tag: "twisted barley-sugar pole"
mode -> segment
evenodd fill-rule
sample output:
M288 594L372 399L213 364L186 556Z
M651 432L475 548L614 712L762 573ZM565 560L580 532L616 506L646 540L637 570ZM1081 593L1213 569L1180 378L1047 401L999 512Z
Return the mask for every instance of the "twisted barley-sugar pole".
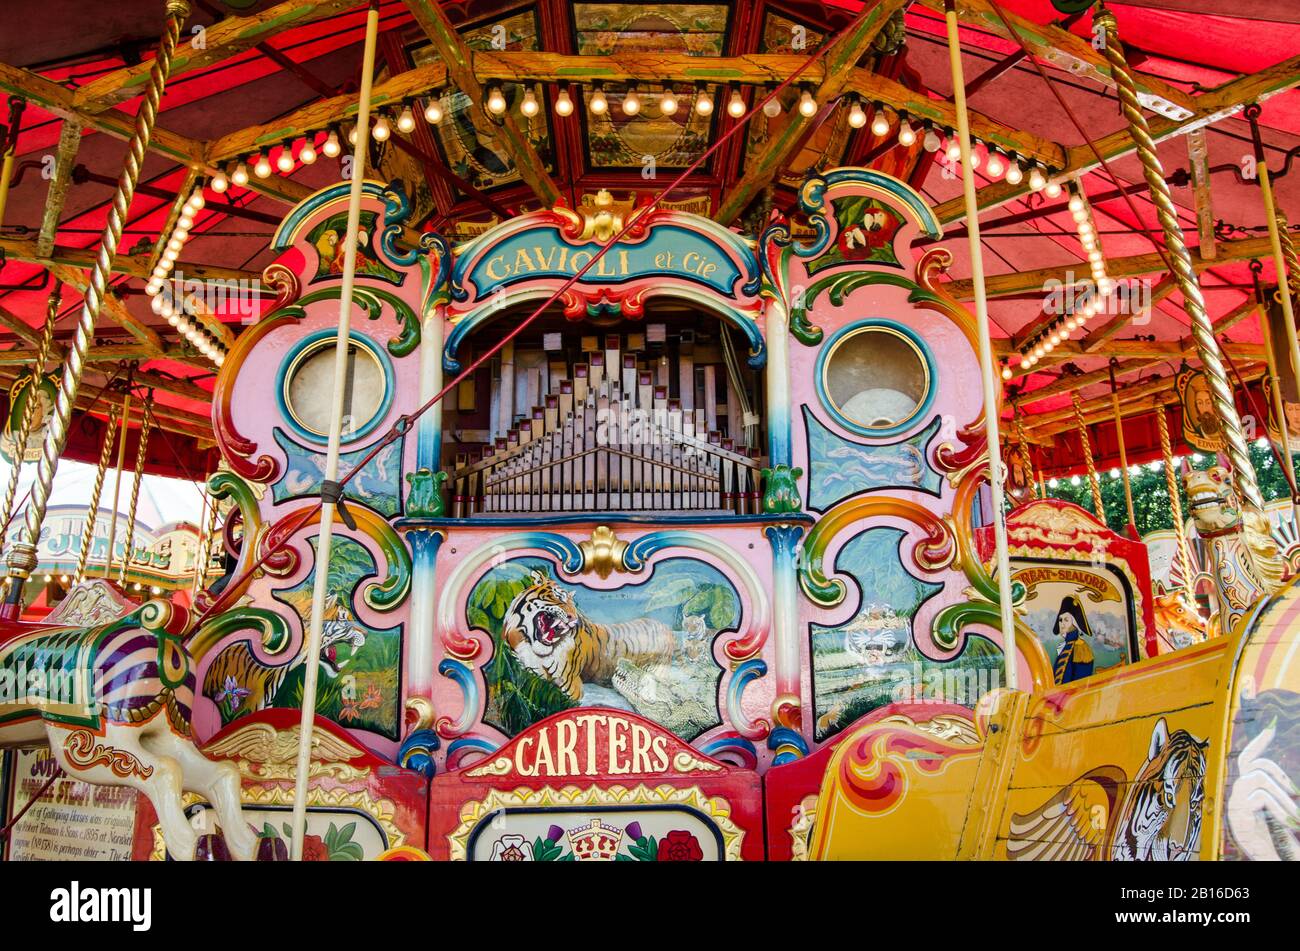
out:
M84 370L86 355L104 299L113 263L145 156L181 29L191 10L188 0L167 0L165 5L166 21L135 123L135 127L91 273L75 335L67 352L55 409L48 426L26 515L24 530L8 557L8 573L11 583L0 617L14 618L18 613L24 582L36 565L39 537L60 456L65 449L74 404Z
M94 537L99 505L106 473L115 445L120 409L117 405L111 405L97 466L96 473L83 530L74 579L74 586L82 583Z
M1085 420L1078 391L1074 390L1071 395L1080 440L1090 486L1094 503L1094 513L1104 525L1106 521L1105 507L1102 498L1099 477L1096 469Z
M1129 468L1127 461L1126 446L1115 372L1116 358L1112 357L1108 366L1112 408L1115 420L1118 448L1128 523L1132 536L1136 538L1136 526Z
M1157 405L1156 412L1160 442L1165 471L1167 491L1169 495L1178 547L1179 558L1182 564L1184 590L1190 597L1193 577L1192 563L1186 535L1178 483L1167 419L1164 405Z
M137 453L133 477L132 489L127 516L127 527L125 545L119 573L119 583L125 585L132 557L138 502L152 421L151 411L153 402L153 396L151 391L146 399L142 409L140 434L138 438Z
M208 516L206 527L200 536L196 554L195 575L194 583L191 593L191 603L195 602L204 588L208 564L213 550L212 540L215 535L218 515L218 500L209 493L205 493L205 502L207 506Z
M16 443L15 458L0 510L0 526L7 526L12 516L24 456L35 420L36 408L39 402L34 388L26 400L15 438ZM38 344L36 357L32 365L33 387L38 386L45 369L53 344L54 333L62 296L61 283L57 281L48 301L46 320Z
M1102 6L1094 18L1105 30L1104 53L1109 63L1123 112L1149 187L1151 198L1164 235L1171 271L1183 296L1198 354L1206 371L1215 407L1223 425L1227 454L1234 471L1236 488L1242 503L1243 519L1253 530L1267 534L1268 526L1264 505L1231 386L1209 316L1158 155L1138 99L1134 81L1128 67L1113 12Z
M120 497L127 439L129 432L132 400L129 382L124 396L121 412L122 423L120 429L115 469L115 481L108 536L108 545L103 572L104 579L111 578L114 554Z

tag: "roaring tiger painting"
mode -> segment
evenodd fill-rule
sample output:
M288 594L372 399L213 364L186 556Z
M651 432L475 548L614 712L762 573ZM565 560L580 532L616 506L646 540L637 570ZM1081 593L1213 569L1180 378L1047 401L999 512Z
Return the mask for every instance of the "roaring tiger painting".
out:
M557 685L574 700L582 698L584 682L610 686L621 659L642 666L671 660L676 644L671 631L663 622L647 618L608 624L594 622L578 610L571 592L561 587L545 574L534 571L532 584L516 596L505 614L502 627L503 638L524 666Z
M1198 739L1185 729L1170 731L1164 718L1159 719L1153 729L1145 760L1130 783L1121 767L1110 765L1094 768L1066 787L1032 813L1012 814L1007 842L1007 857L1013 860L1185 861L1199 856L1205 787L1208 741Z

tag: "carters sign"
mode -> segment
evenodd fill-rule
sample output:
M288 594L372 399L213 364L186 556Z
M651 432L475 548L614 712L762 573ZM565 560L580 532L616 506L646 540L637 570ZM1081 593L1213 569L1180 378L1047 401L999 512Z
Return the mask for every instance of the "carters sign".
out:
M465 773L471 777L514 777L524 778L657 776L669 773L720 773L727 767L704 756L649 721L610 710L592 710L561 715L547 720L516 738L499 753Z
M436 775L430 784L429 851L434 858L477 861L699 861L763 858L760 778L754 770L712 758L647 719L622 710L588 707L570 709L540 721L490 753L463 768Z

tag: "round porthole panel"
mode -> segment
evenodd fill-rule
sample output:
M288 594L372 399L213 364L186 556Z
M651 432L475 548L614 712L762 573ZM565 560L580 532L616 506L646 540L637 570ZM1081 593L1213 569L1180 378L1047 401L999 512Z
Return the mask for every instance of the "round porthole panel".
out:
M888 321L863 321L844 328L829 341L819 359L817 381L820 396L835 420L851 432L877 437L895 435L908 429L923 415L933 401L934 391L933 361L921 339L905 327Z
M333 389L336 337L333 332L327 331L307 338L297 346L282 368L279 391L283 410L293 430L312 442L323 443L328 440ZM342 442L348 442L360 438L373 430L387 413L392 397L391 372L386 355L366 338L353 334L350 339L343 405Z

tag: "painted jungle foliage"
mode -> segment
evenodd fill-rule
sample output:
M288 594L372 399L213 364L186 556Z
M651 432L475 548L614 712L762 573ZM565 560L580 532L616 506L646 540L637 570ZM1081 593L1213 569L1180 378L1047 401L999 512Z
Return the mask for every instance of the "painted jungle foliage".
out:
M467 619L472 627L488 632L494 640L494 656L485 669L488 697L485 719L511 736L555 712L575 706L605 706L639 713L689 741L719 723L717 692L721 669L712 657L713 642L720 632L737 630L741 620L740 599L734 587L719 570L693 559L669 559L659 564L647 580L612 590L597 590L557 579L550 562L537 558L520 558L493 567L476 583L467 600Z
M317 699L317 712L349 728L371 731L393 740L398 739L400 702L401 626L377 630L361 623L352 607L352 597L362 579L376 574L375 562L363 545L339 535L333 542L321 649ZM267 707L301 708L305 663L301 653L277 666L268 665L256 656L246 642L238 641L221 650L204 676L203 692L217 705L223 726L242 716ZM273 595L297 613L305 630L309 621L315 569L300 584Z

